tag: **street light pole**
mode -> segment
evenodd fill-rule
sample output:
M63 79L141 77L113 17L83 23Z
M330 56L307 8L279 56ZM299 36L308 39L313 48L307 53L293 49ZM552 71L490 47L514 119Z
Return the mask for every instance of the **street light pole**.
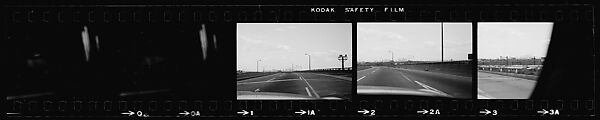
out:
M262 60L257 60L256 65L256 72L259 72L259 67L258 69L259 65L259 62Z
M310 55L306 53L304 54L307 55L309 59L308 58L309 66L309 72L311 69L311 64Z
M393 51L387 51L391 53L391 61L394 62L394 56Z

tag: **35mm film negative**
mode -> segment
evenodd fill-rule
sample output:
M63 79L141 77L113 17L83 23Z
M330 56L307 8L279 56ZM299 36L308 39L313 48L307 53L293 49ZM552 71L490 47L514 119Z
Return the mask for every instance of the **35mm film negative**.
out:
M97 117L128 118L142 117L173 118L251 118L255 117L296 118L306 117L315 118L431 118L475 117L538 118L567 117L577 119L597 119L594 104L598 54L594 23L593 6L588 4L452 4L442 5L420 4L394 5L4 5L5 46L9 49L9 66L15 70L15 79L8 81L8 92L5 110L8 118L93 118Z

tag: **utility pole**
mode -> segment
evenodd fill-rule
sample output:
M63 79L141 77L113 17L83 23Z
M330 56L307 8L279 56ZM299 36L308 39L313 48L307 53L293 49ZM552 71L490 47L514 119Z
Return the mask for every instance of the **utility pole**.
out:
M443 27L443 25L444 27L443 22L441 22L441 62L444 62L443 57L443 52L444 54L443 49L443 29L444 31Z

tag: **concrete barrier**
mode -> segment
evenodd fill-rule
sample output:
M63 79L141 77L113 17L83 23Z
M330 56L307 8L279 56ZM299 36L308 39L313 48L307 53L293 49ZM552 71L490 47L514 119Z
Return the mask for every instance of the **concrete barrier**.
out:
M249 79L259 77L265 76L273 74L275 74L275 72L249 72L245 73L241 73L237 75L237 81Z
M354 75L352 74L356 71L350 70L331 70L325 71L327 70L312 71L312 70L310 71L298 71L298 72L315 73L331 75L347 77L351 78Z
M455 75L468 77L472 77L472 65L467 62L457 62L453 63L438 63L418 64L413 64L397 65L393 67L395 67L407 69L419 70L426 71L442 73Z
M539 75L541 71L541 66L532 67L524 66L478 66L478 68L476 69L483 71L499 72L510 73L518 74L531 75Z

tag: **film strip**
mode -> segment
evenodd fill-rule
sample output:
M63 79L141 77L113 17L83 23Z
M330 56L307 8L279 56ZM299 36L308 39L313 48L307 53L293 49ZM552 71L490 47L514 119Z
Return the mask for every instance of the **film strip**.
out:
M14 67L17 71L17 81L8 83L18 87L11 88L5 106L6 115L9 119L32 118L132 118L140 117L161 118L235 119L240 118L279 118L283 119L310 118L320 119L337 118L361 119L365 118L384 119L492 118L521 118L528 119L561 117L576 119L597 119L595 92L597 69L597 41L594 32L594 6L587 4L452 4L442 5L420 4L393 5L5 5L6 42L15 52ZM352 43L349 68L335 68L313 68L292 63L291 70L287 71L287 67L272 76L294 76L293 80L304 80L309 87L300 87L301 92L311 97L325 98L328 85L324 87L309 83L312 73L325 74L340 72L352 81L350 87L346 86L343 91L345 95L332 95L343 100L237 100L233 93L245 87L238 74L238 81L233 81L233 60L241 57L233 55L239 47L240 27L246 23L266 24L271 23L333 23L351 26ZM470 61L462 64L467 66L470 92L466 98L425 97L421 96L359 94L356 90L362 88L360 80L369 80L358 71L367 70L392 72L406 70L394 77L422 79L411 74L410 69L420 69L421 63L400 62L401 53L394 59L394 50L386 54L392 53L391 66L385 61L366 66L388 66L362 69L360 46L358 30L366 23L463 23L468 25L471 41L469 57ZM478 71L485 69L519 73L512 68L488 68L479 58L482 25L497 22L544 22L553 24L552 38L554 47L548 48L548 54L558 51L574 52L571 59L583 62L570 62L571 67L560 66L567 60L554 57L554 61L544 61L544 66L556 65L554 69L582 72L577 76L565 78L573 72L538 71L549 76L537 76L538 79L559 80L554 83L537 84L532 96L522 99L479 99ZM167 80L149 83L150 89L154 85L168 84L166 89L125 92L116 89L127 90L146 85L141 81L107 80L111 78L119 78L129 75L131 79L152 79L138 76L148 76L166 79L184 79L188 77L205 80L215 80L211 82L201 81ZM164 67L154 67L165 71L144 72L133 67L119 68L130 64L139 64L130 61L140 60L159 64L164 59L175 60ZM80 47L55 47L81 43L59 42L61 38L81 41L82 34L89 37L80 53L58 54ZM72 67L68 68L59 67L47 68L61 72L30 74L28 67L47 63ZM182 36L186 39L199 39L199 42L174 42L162 41L145 43L144 40L154 38L169 39L170 35ZM460 64L456 62L444 62L444 54L440 63L425 63L427 71L443 71L457 66L435 68L438 66ZM427 90L454 96L458 95L426 82L412 83ZM259 66L264 60L253 59L248 71L259 72ZM95 77L70 77L65 80L52 80L69 74L95 75ZM122 70L126 75L104 71ZM196 61L188 64L176 64L185 60ZM561 43L572 50L558 49ZM274 77L268 82L287 80ZM314 53L305 53L306 57L317 57ZM132 82L132 86L118 84L121 82ZM33 42L33 47L19 48ZM251 87L247 87L255 92L262 91ZM102 45L106 41L107 47L93 47ZM76 71L90 71L101 75ZM89 78L91 82L76 79ZM152 66L139 62L140 66ZM556 83L561 84L565 87L556 87ZM569 36L575 39L566 42ZM184 54L199 54L184 57ZM180 72L184 73L170 73L169 70ZM180 51L202 51L197 53ZM570 80L577 83L563 83ZM155 50L160 52L143 53ZM150 76L154 73L161 73L156 76ZM120 65L110 66L112 62ZM55 62L63 59L67 62ZM101 70L89 70L96 67ZM37 75L46 77L29 77ZM76 54L80 57L69 57ZM108 59L112 57L121 59Z

